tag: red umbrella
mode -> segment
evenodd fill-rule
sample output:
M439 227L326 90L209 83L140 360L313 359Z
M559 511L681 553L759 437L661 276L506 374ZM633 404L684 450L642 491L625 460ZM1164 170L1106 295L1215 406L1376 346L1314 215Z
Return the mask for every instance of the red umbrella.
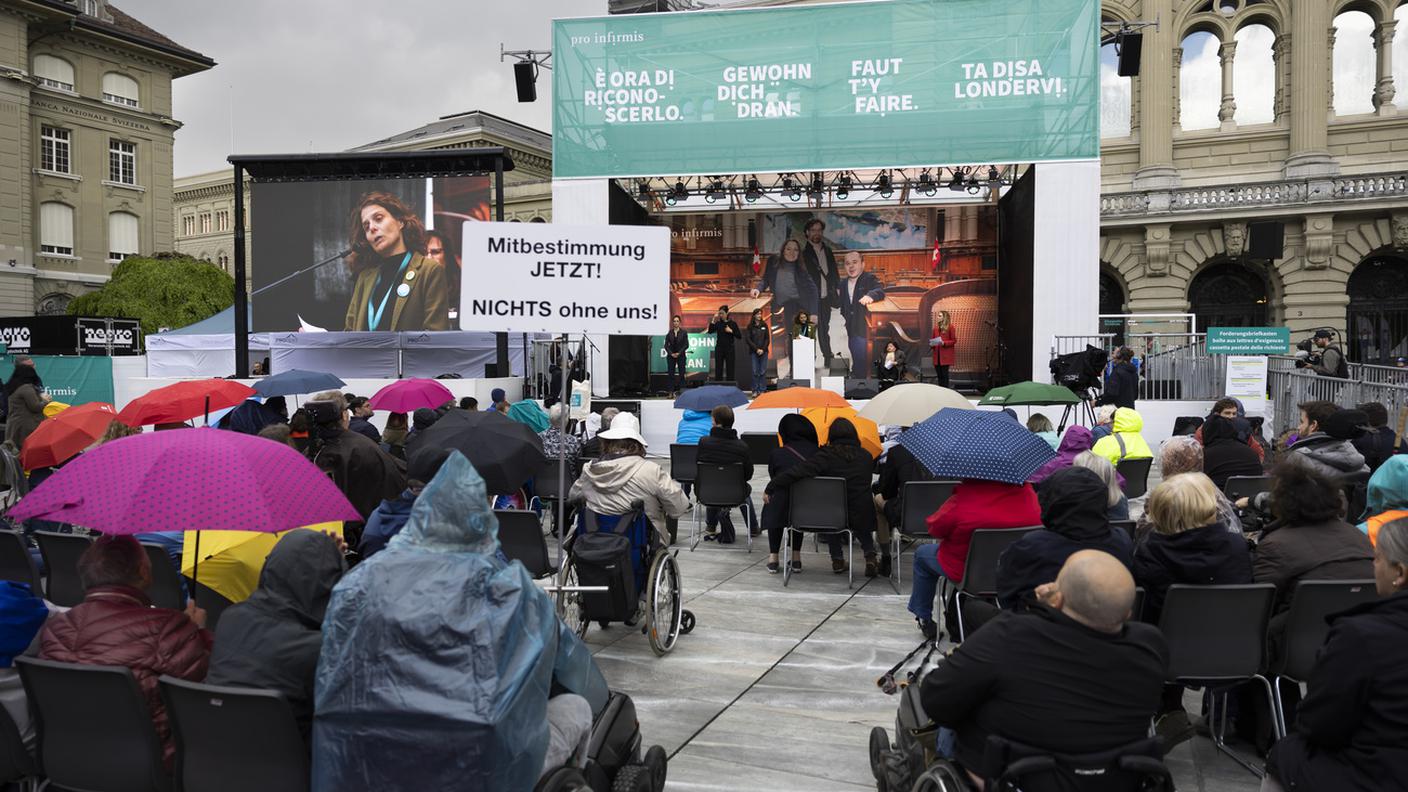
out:
M434 409L454 399L454 395L441 383L433 379L414 378L396 381L384 387L371 397L370 406L375 410L385 410L390 412L409 413L421 407Z
M111 422L117 418L117 412L110 403L92 402L70 408L42 421L32 434L25 440L21 456L21 463L25 470L31 470L58 465L82 451L104 435Z
M236 406L257 393L253 389L236 381L215 378L203 380L180 382L156 389L130 402L116 417L131 427L163 423L179 423L207 414L211 411Z

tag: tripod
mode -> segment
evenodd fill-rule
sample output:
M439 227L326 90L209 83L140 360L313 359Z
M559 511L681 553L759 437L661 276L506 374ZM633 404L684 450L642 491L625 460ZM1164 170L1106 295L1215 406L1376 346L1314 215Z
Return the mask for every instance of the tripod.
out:
M1079 403L1066 405L1057 432L1059 436L1063 435L1069 421L1074 418L1073 424L1079 424L1095 426L1096 418L1094 409L1090 402L1100 394L1093 389L1086 389L1082 391L1074 391L1079 399Z

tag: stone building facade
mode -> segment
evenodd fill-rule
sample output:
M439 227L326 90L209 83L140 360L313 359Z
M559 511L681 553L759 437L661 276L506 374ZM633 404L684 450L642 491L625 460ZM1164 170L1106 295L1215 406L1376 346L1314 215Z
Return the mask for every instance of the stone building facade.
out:
M1408 352L1408 110L1401 114L1396 104L1394 42L1408 34L1397 26L1398 0L1103 0L1106 21L1160 20L1159 28L1145 30L1140 76L1128 81L1129 124L1102 142L1101 313L1196 313L1199 331L1210 325L1288 325L1297 337L1324 326L1343 336L1352 360L1382 364ZM1182 115L1185 49L1196 41L1215 54L1222 81L1212 125L1190 123ZM1284 255L1273 260L1252 260L1248 250L1248 226L1261 220L1284 223ZM1238 84L1238 59L1266 56L1270 78L1255 86ZM1270 92L1266 117L1239 122L1239 105L1251 105L1250 91ZM1365 57L1373 74L1345 86L1340 63ZM1264 27L1269 54L1252 51L1243 32L1251 26Z
M106 283L115 264L127 256L172 249L172 144L180 123L172 117L171 84L174 79L211 68L213 61L168 39L104 0L0 0L0 315L63 313L72 297Z

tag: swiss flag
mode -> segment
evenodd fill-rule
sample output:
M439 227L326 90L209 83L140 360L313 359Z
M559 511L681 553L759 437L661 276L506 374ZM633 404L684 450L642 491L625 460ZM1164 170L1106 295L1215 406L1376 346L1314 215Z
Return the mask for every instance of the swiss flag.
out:
M942 261L942 252L940 246L940 242L936 239L931 256L931 271L936 273L939 269Z
M753 248L752 264L752 268L755 275L760 273L762 266L759 252L755 244Z

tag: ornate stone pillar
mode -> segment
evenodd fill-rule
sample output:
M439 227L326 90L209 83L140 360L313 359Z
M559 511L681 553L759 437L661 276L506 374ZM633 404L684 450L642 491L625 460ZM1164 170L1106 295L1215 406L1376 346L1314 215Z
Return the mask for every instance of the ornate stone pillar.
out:
M1395 87L1393 77L1392 48L1397 21L1391 18L1378 24L1374 33L1374 43L1376 54L1377 77L1373 103L1380 115L1396 115L1396 108L1393 102L1395 95Z
M1301 178L1335 175L1339 169L1328 150L1326 109L1331 107L1330 83L1332 79L1331 54L1332 47L1319 46L1319 42L1333 41L1333 30L1330 25L1329 4L1321 2L1295 3L1291 14L1292 41L1289 47L1292 79L1301 84L1292 84L1287 95L1291 106L1290 153L1285 163L1284 174L1286 178Z
M1281 34L1275 40L1272 47L1273 69L1276 81L1273 105L1273 118L1274 122L1281 122L1286 112L1286 94L1289 83L1289 47L1291 38L1289 34Z
M1223 131L1230 131L1235 130L1235 115L1236 105L1234 87L1234 64L1237 41L1223 41L1220 47L1221 80L1222 94L1218 115Z
M1177 44L1174 25L1167 24L1144 31L1144 43L1139 76L1136 82L1138 90L1138 120L1140 151L1140 167L1133 177L1133 187L1137 190L1157 190L1177 187L1181 181L1173 162L1172 130L1177 124ZM1144 0L1141 18L1174 19L1174 0Z

